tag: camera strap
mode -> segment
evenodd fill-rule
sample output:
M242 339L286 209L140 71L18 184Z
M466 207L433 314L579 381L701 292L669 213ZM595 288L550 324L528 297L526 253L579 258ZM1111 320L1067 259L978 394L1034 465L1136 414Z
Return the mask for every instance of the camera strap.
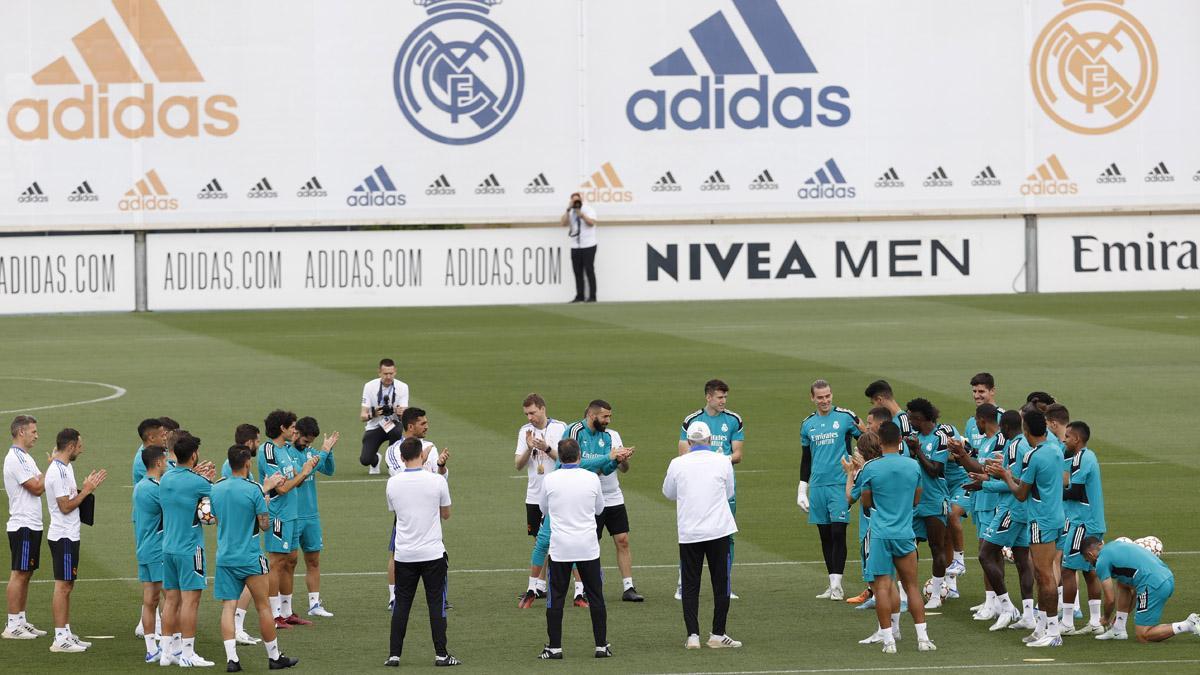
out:
M383 407L385 403L388 405L393 405L395 398L395 384L393 383L390 387L386 388L390 390L386 401L385 401L384 396L385 387L381 384L380 385L377 397L378 407Z

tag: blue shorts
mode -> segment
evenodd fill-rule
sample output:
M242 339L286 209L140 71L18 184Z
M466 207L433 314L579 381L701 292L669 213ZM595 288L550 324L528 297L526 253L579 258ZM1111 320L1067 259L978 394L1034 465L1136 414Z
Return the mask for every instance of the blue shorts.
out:
M870 546L870 534L867 530L860 538L860 557L862 564L862 577L864 582L869 583L873 581L875 575L870 572L867 565Z
M867 554L866 573L871 575L872 580L876 577L895 575L894 559L904 557L916 551L916 543L910 539L892 539L874 538L869 543Z
M823 525L835 523L849 523L849 506L844 485L834 485L832 486L810 486L809 491L810 510L808 517L808 524Z
M974 493L965 491L963 488L967 481L955 483L949 484L948 489L949 499L951 505L957 505L969 517L973 511Z
M938 501L922 499L917 506L914 514L916 517L937 516L941 516L944 520L949 514L949 502L945 499Z
M985 529L982 538L989 543L1003 547L1029 548L1029 528L1027 523L1014 520L1010 510L1003 508L998 508L992 520Z
M540 567L544 565L547 557L550 541L550 519L547 515L543 520L536 536L535 541L531 555L531 566Z
M138 565L138 581L144 583L162 583L164 579L164 563L160 561L158 562Z
M270 553L285 554L299 551L299 535L296 520L283 521L271 517L270 524L270 530L265 535L266 551Z
M1079 525L1070 525L1070 530L1059 540L1059 548L1063 551L1062 565L1064 569L1087 572L1094 571L1095 567L1084 558L1081 551L1083 541L1088 537L1095 537L1103 541L1105 533L1088 532L1083 524Z
M260 555L256 564L245 566L217 566L214 582L214 595L217 600L222 601L238 600L241 596L247 579L254 576L269 574L270 568L266 557Z
M319 516L314 518L305 518L295 521L299 549L305 552L320 552L323 548L323 534L321 522Z
M163 590L196 591L201 591L207 588L207 582L205 572L204 547L197 547L195 553L191 555L184 555L164 553L163 558Z
M926 518L935 518L940 521L944 526L949 521L945 515L927 515L925 516L914 516L913 523L914 534L916 539L924 541L928 539Z
M982 510L973 511L971 517L975 525L978 539L983 539L983 535L986 528L990 524L996 513L995 509Z
M1040 521L1034 520L1029 523L1029 540L1030 544L1057 544L1058 540L1063 537L1063 524L1047 521Z
M1134 620L1135 626L1154 626L1160 623L1163 610L1167 601L1174 592L1174 581L1173 576L1162 580L1154 586L1140 586L1135 590L1134 603Z

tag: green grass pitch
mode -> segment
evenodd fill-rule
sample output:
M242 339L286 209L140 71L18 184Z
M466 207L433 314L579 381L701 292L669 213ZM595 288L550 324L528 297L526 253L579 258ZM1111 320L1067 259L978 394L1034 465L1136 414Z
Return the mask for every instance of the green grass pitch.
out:
M139 606L129 515L129 469L140 418L168 414L203 439L202 456L219 461L238 422L258 423L275 406L318 417L324 431L340 430L336 475L319 486L325 534L323 598L336 617L281 633L281 646L310 672L378 670L389 653L384 569L389 521L382 480L358 466L358 396L380 357L393 356L412 391L412 403L430 411L430 440L450 449L453 516L444 529L451 560L449 647L465 663L460 672L534 672L586 666L605 673L780 672L1030 667L1029 658L1054 659L1052 672L1195 672L1200 666L1200 638L1184 635L1156 646L1068 638L1060 650L1027 650L1015 631L990 634L965 609L981 596L981 574L968 544L968 573L959 584L964 596L928 621L938 652L918 654L909 616L897 657L855 643L875 628L872 614L812 597L826 586L817 535L794 504L799 463L798 424L811 410L807 387L818 376L832 381L836 403L866 414L863 386L879 376L891 380L900 401L926 395L960 428L972 408L967 381L977 370L995 373L1001 406L1016 407L1032 389L1047 389L1091 425L1104 476L1110 536L1159 535L1178 583L1163 619L1179 620L1200 608L1200 528L1192 511L1200 475L1193 395L1200 377L1200 296L1194 293L1131 294L586 305L535 307L243 312L0 318L0 411L35 408L43 438L33 454L43 459L58 428L80 428L87 444L76 473L106 466L112 477L98 492L98 525L83 532L81 577L73 597L72 626L81 635L112 635L82 655L50 654L48 641L0 641L0 668L6 672L130 672L142 666L143 643L131 637ZM594 662L586 610L567 610L564 664L534 661L546 637L542 604L518 611L514 597L524 589L531 541L524 533L524 480L511 465L522 397L532 390L545 395L552 417L573 421L592 397L614 403L614 428L640 450L622 481L631 517L635 578L645 604L620 603L616 569L608 569L609 633L616 658ZM681 417L703 404L702 383L713 376L731 383L730 406L747 420L746 460L738 467L739 528L729 633L746 643L742 650L684 652L680 604L672 599L677 559L673 505L660 496L661 479L674 452ZM432 650L421 604L414 610L402 668L432 668ZM208 592L202 604L197 651L222 666L217 604ZM50 629L51 568L45 552L30 595L29 616ZM105 388L46 379L112 383L128 390L123 397L102 403L53 407L106 395ZM247 671L266 670L262 647L239 648ZM860 567L852 551L845 584L854 593ZM615 565L611 541L603 542L604 565ZM303 578L296 579L296 605L306 604ZM213 564L215 532L209 532L209 566ZM702 594L701 623L712 608Z

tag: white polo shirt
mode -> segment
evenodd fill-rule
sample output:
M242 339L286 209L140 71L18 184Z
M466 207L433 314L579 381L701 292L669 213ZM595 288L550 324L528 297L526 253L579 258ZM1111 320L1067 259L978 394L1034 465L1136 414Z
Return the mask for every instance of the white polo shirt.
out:
M589 224L573 210L568 213L568 233L571 248L576 249L593 247L597 245L597 226ZM589 205L585 203L579 212L596 222L596 211Z
M404 471L405 467L400 450L400 445L404 439L388 446L385 452L385 462L389 471L389 475L394 476ZM439 453L437 447L431 442L421 438L422 452L426 453L426 458L423 468L427 471L435 474L439 473L437 463ZM448 478L448 469L444 476Z
M388 479L386 491L388 509L396 514L394 549L394 559L398 562L420 562L440 559L446 552L442 539L440 507L451 505L448 483L442 476L418 468L402 470Z
M396 379L390 387L381 387L381 380L377 378L367 382L364 386L361 405L369 409L389 405L402 408L408 407L409 395L409 388L407 384ZM385 417L379 415L369 419L365 426L366 431L380 427Z
M535 451L531 455L526 467L528 478L525 504L539 504L545 476L554 471L556 461L543 452ZM532 432L534 437L545 441L548 447L557 450L558 443L566 433L566 424L555 419L548 419L545 429L538 429L531 423L524 424L518 432L515 456L522 456L528 448L526 437L527 433Z
M577 562L598 559L600 555L599 541L596 532L596 518L604 509L604 498L598 475L574 465L563 465L557 470L545 476L540 501L540 509L551 521L549 555L552 560L560 562Z
M26 528L37 531L43 531L41 499L27 490L23 484L41 473L29 453L18 447L12 445L5 459L4 466L4 483L9 505L9 518L7 522L7 531L11 532Z
M677 457L671 461L662 488L664 496L677 503L677 523L678 543L685 544L714 540L737 532L737 527L727 500L734 497L735 481L732 463L728 457L711 449L692 449L685 455Z
M64 539L79 541L81 526L79 508L64 515L59 509L58 502L59 497L73 498L79 493L72 464L62 462L56 459L52 461L46 472L45 495L50 515L50 524L47 535L47 540L52 541Z

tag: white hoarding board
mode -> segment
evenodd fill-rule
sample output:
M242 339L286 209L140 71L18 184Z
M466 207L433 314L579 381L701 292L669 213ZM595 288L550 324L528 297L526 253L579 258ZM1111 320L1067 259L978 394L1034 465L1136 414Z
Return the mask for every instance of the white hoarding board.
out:
M132 235L0 237L0 314L25 314L68 312L133 311L135 304L134 239Z
M1200 289L1200 216L1165 216L1128 216L1041 218L1038 224L1038 266L1039 290L1046 292L1112 291Z

